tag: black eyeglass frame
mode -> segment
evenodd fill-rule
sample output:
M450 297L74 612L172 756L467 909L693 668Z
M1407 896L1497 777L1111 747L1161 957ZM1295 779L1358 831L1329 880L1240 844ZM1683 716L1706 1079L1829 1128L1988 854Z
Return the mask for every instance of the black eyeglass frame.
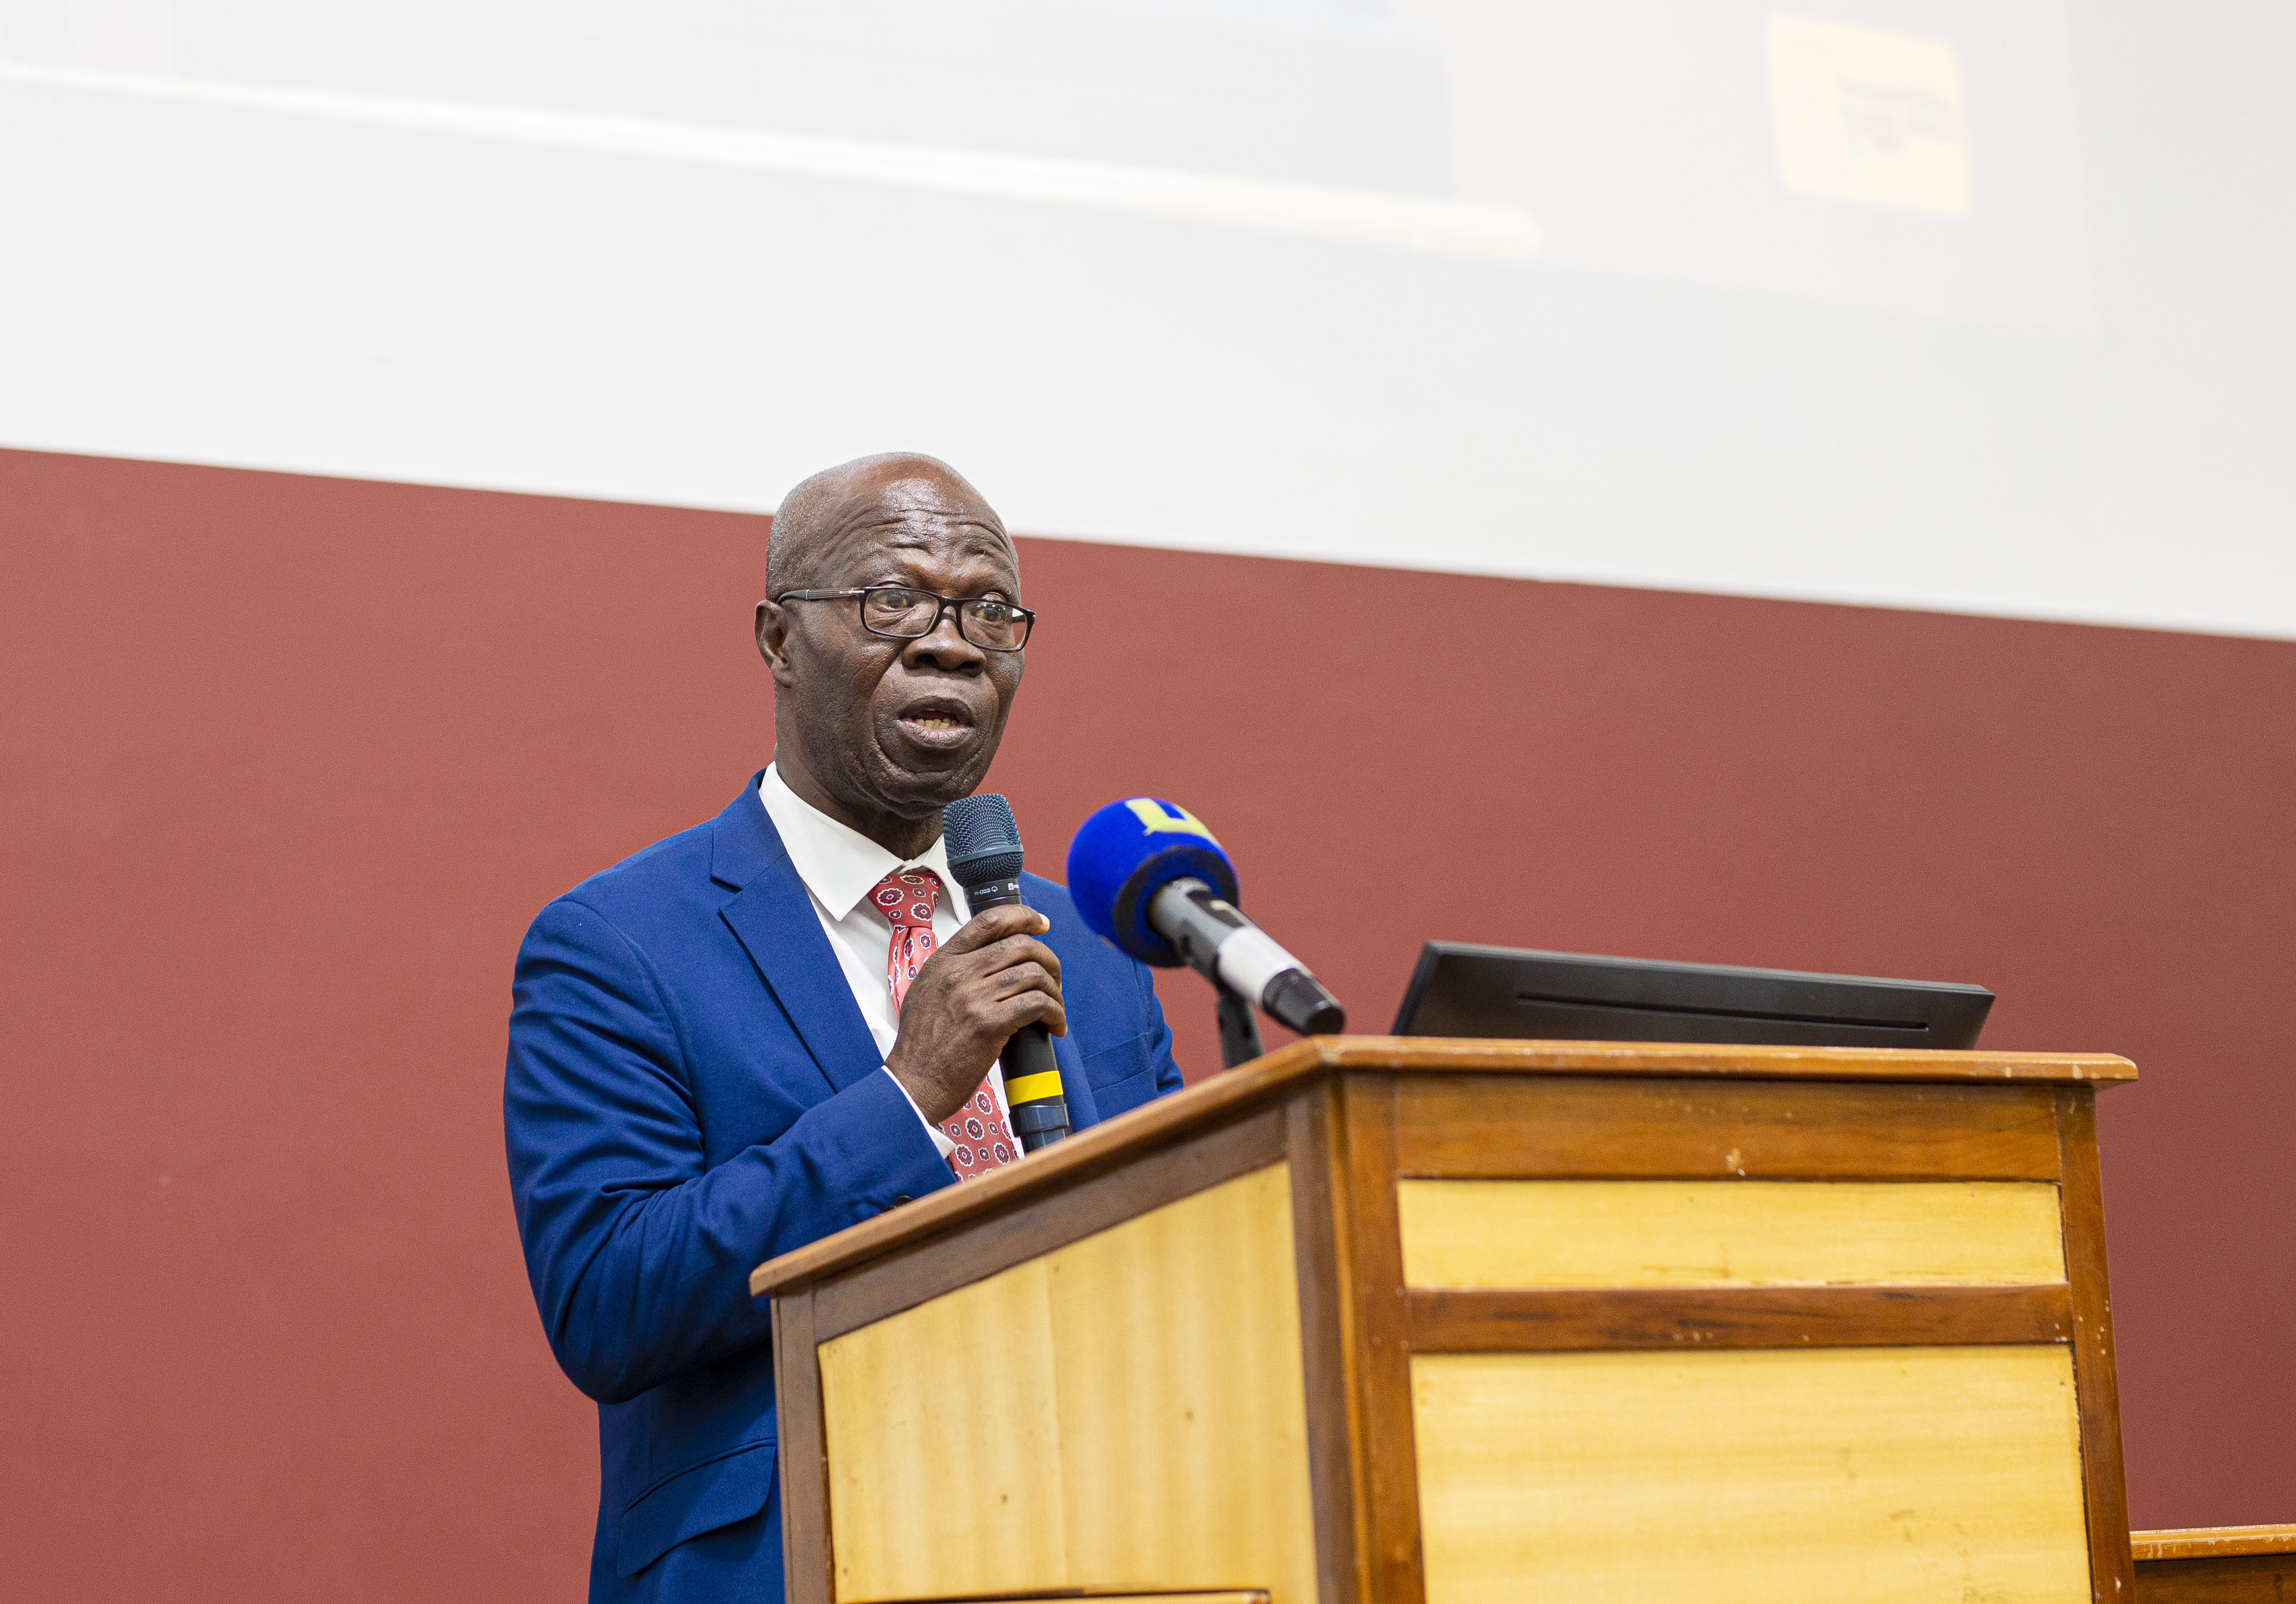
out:
M1021 651L1032 635L1037 612L995 597L952 597L911 585L882 585L843 589L793 590L771 598L777 605L795 601L858 599L877 592L896 591L934 599L938 605L928 628L914 634L902 634L878 628L868 622L865 600L857 610L865 629L882 638L906 640L925 639L936 632L944 615L955 609L960 637L984 651ZM988 645L973 638L966 630L965 607L982 602L994 602L1007 609L1022 622L1019 643L1009 646Z

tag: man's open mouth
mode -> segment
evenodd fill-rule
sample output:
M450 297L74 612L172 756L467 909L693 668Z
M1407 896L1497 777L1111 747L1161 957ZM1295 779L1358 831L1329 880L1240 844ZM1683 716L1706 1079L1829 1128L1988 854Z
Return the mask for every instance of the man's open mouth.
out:
M963 743L974 732L974 719L971 711L956 702L938 700L905 709L899 716L899 722L909 737L926 746L955 746Z

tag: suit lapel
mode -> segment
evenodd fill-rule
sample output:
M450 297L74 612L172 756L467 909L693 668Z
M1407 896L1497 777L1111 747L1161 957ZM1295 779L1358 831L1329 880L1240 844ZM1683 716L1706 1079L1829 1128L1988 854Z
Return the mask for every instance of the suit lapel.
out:
M758 798L755 777L718 819L712 846L712 879L737 893L720 908L720 915L750 955L763 982L781 1005L831 1087L840 1092L882 1067L882 1061L806 889Z

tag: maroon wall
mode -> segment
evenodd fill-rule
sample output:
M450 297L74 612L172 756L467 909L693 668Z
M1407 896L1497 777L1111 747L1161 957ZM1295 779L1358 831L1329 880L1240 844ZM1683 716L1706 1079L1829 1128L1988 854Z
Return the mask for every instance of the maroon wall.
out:
M0 731L8 1165L1 1166L0 1559L11 1597L177 1600L565 1598L578 1595L597 1482L589 1409L552 1366L524 1288L500 1157L498 1089L510 957L532 911L581 875L718 808L767 754L767 685L746 639L765 528L756 518L0 452ZM1024 546L1029 597L1047 617L996 779L1047 863L1092 806L1148 790L1185 800L1214 823L1245 869L1248 905L1316 962L1365 1027L1384 1027L1423 937L1982 981L2001 992L1989 1044L2127 1052L2145 1078L2103 1099L2106 1182L2134 1514L2141 1526L2296 1518L2291 1102L2276 1027L2296 947L2296 645L1196 556L1037 540ZM1164 987L1193 1073L1214 1062L1207 999L1186 974Z

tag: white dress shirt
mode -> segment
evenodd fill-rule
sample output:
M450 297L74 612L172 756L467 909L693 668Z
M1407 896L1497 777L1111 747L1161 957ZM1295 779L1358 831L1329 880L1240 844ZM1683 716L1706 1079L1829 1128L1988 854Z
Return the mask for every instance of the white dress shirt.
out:
M888 984L888 958L893 927L870 901L868 895L890 872L920 868L932 871L943 886L932 922L936 951L970 918L969 905L950 872L944 843L938 839L919 858L906 862L797 797L770 764L759 782L759 798L802 881L882 1058L888 1053L898 1037L898 1022ZM945 1160L955 1144L920 1109L917 1116ZM987 1079L1005 1124L1011 1125L999 1068L992 1064ZM902 1094L917 1109L905 1086Z

